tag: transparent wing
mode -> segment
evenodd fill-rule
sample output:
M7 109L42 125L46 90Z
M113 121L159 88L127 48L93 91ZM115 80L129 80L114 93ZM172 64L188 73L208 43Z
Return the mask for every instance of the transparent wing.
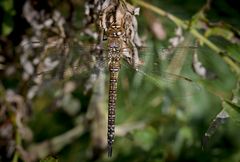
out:
M133 81L133 85L137 88L141 88L142 84L144 84L145 80L151 83L157 87L161 89L177 89L177 86L190 90L184 94L180 94L176 97L180 98L188 96L192 96L195 92L199 91L199 86L192 76L194 73L192 70L192 56L194 51L199 50L199 48L188 42L185 42L177 47L173 48L156 48L155 51L153 47L151 51L144 51L141 58L144 62L143 66L141 66L136 70L137 72L135 76ZM183 90L177 90L183 92ZM190 91L193 90L194 92Z
M70 80L79 76L86 78L85 80L87 83L87 78L94 76L96 77L99 71L107 67L108 61L107 52L104 46L101 47L95 44L84 44L75 40L65 41L58 40L47 44L41 41L31 42L32 46L36 46L35 52L39 53L35 59L37 63L35 71L34 80L36 83L43 84L47 81L57 80L62 81ZM207 55L202 52L203 50L187 40L177 47L168 48L150 47L151 46L139 49L139 56L143 63L136 69L125 61L122 62L123 68L127 71L133 71L135 74L132 82L134 87L141 87L143 80L146 80L159 88L170 88L179 84L178 81L185 85L191 89L199 90L199 87L194 77L196 74L192 68L193 60L193 55L197 53L199 55ZM190 95L188 93L182 96Z
M71 77L71 75L78 73L84 72L92 67L96 64L96 57L100 58L100 56L96 54L97 50L98 49L92 50L96 47L93 45L83 45L76 41L63 42L63 41L56 40L49 43L38 40L34 42L33 41L23 44L24 47L27 48L29 55L33 55L35 57L31 60L35 66L34 73L34 77L52 78L59 79L63 79L67 77ZM101 56L104 57L106 56Z

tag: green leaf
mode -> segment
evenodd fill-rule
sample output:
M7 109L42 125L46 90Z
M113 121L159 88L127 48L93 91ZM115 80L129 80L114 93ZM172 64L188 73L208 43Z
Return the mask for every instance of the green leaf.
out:
M13 18L13 17L16 13L14 9L13 2L13 0L3 0L1 1L0 2L0 6L3 8L4 12L3 17L2 30L1 32L3 36L7 36L8 35L12 32L13 28L13 23L14 25Z
M218 27L213 27L215 28L211 28L206 31L205 35L206 37L215 36L220 36L226 39L227 40L231 41L234 35L233 32L227 29Z
M178 155L179 155L181 151L185 144L189 147L190 146L193 144L193 133L191 129L189 127L185 126L181 128L177 134L175 144L174 142L173 148L174 152Z
M58 162L58 159L56 159L52 157L48 157L39 161L42 162Z
M226 100L225 100L223 104L224 104L224 107L230 108L234 110L238 113L239 113L240 116L240 106L230 101Z
M240 77L236 84L236 87L233 91L233 97L231 101L227 100L224 101L229 105L227 106L233 109L238 113L240 113Z
M236 104L236 105L240 105L240 79L239 77L236 87L237 88L233 90L233 97L232 102Z
M13 30L12 25L5 23L3 23L2 26L2 34L5 36L9 35L12 31Z
M155 130L151 127L149 127L141 131L137 131L134 135L135 142L144 150L146 150L146 151L151 149L151 148L154 144L155 139L156 141L157 134Z
M199 29L203 28L205 23L202 21L208 21L206 18L205 11L203 9L203 8L193 16L191 20L189 26L190 24L190 28L199 28Z
M232 44L226 47L226 51L230 54L230 56L236 60L236 61L240 62L240 57L239 53L240 49L240 45L238 44Z
M1 0L0 3L0 5L4 10L5 11L9 13L8 11L11 11L13 8L13 0Z
M231 119L238 124L240 124L240 106L230 101L225 100L225 101L222 102L222 105L223 107L230 116Z

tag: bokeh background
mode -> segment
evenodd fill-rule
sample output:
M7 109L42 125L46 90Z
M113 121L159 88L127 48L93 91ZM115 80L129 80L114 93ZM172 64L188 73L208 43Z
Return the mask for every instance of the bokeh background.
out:
M93 11L86 12L86 8L91 9L91 5L96 1L73 0L69 1L49 0L0 0L0 7L0 109L0 162L35 161L58 161L63 162L98 161L171 162L206 162L232 162L240 160L239 120L240 116L240 83L239 79L240 69L240 39L240 12L238 2L233 0L214 0L210 1L200 0L191 1L169 0L127 1L132 5L140 7L140 13L137 17L139 34L144 46L139 53L144 64L138 72L123 62L119 80L116 119L116 136L113 148L113 157L108 158L106 153L108 82L108 70L101 71L94 61L96 52L93 48L98 36L95 24L96 18ZM206 77L198 75L192 68L192 60L194 52L198 54L199 59L205 68L209 70L214 77ZM173 43L182 39L178 48L174 49ZM163 55L170 50L174 51L170 57Z

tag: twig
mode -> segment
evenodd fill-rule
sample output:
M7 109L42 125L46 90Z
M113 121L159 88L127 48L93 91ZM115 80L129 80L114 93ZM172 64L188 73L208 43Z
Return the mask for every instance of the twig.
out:
M84 125L84 123L78 123L78 125L72 129L65 133L55 137L51 139L38 144L34 144L29 147L29 153L35 157L33 158L43 158L47 156L47 155L51 153L55 153L59 151L65 146L68 144L69 144L75 140L75 139L83 134L85 130Z
M16 134L15 138L16 146L21 145L21 139L18 129L16 129ZM19 153L16 149L15 151L12 162L18 162L19 154Z
M15 147L16 145L15 150L13 157L12 162L18 162L19 157L20 155L17 149L16 150L17 146L21 146L22 142L21 136L19 130L17 126L16 115L17 114L14 114L13 121L15 129ZM8 101L4 100L4 104L6 105L8 109L14 110L14 109L10 103ZM4 96L6 95L5 93Z

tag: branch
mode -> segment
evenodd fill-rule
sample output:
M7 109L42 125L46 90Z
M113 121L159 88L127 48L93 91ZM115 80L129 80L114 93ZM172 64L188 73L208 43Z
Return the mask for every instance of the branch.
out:
M29 147L29 155L33 156L35 158L33 159L40 158L44 158L51 153L55 153L59 151L65 146L71 143L77 138L83 134L85 130L84 125L83 123L79 123L77 126L63 134L62 134L51 139L38 144L34 144Z

